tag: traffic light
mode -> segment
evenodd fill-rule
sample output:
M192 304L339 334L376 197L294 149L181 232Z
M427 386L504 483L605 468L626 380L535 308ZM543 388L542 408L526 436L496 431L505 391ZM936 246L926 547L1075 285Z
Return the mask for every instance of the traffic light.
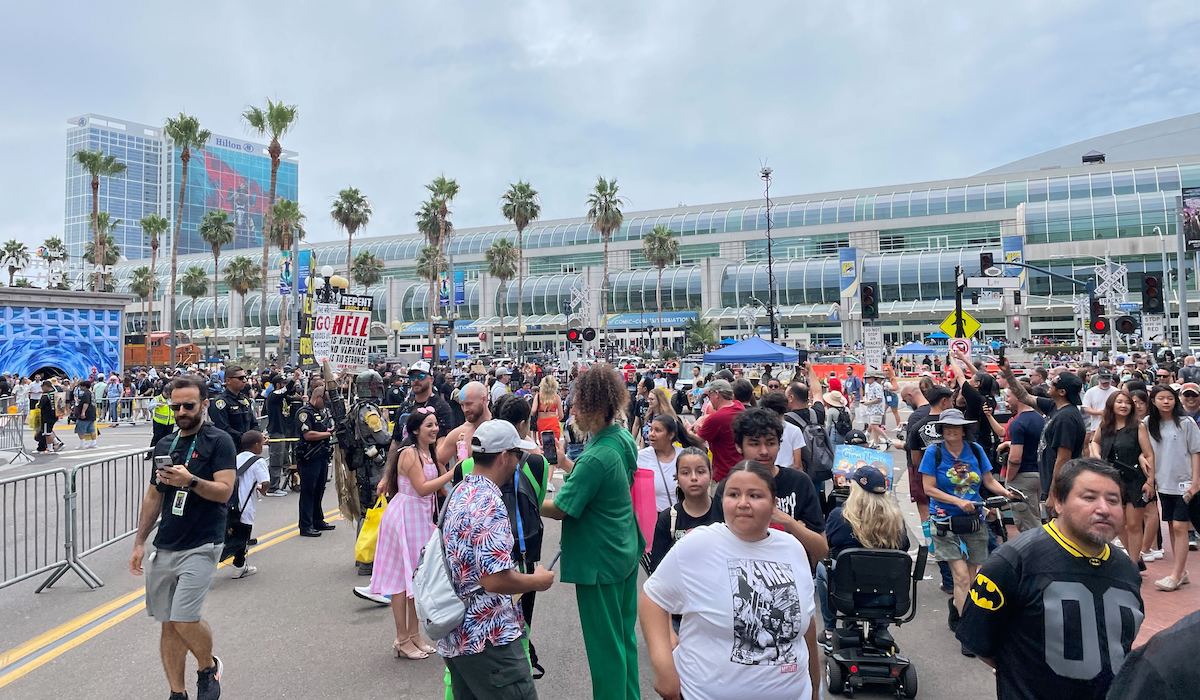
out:
M1020 290L1014 290L1013 299L1013 305L1020 305L1022 302L1022 295Z
M872 284L860 284L860 298L861 316L862 320L874 320L879 318L878 298L876 285Z
M1160 281L1159 277L1147 275L1142 278L1142 309L1143 313L1154 314L1160 314L1164 313L1164 305Z
M986 275L988 270L994 266L994 258L992 253L980 253L980 270L981 274Z
M974 305L978 305L980 298L980 293L977 291L972 291L971 296L971 303Z
M591 327L583 328L582 334L583 340L589 342L593 342L596 338L596 333L595 329Z
M1127 315L1124 315L1117 318L1114 323L1114 327L1119 334L1131 334L1137 331L1139 325L1137 320L1131 316Z
M581 330L572 328L567 330L566 336L569 343L574 344L582 344L583 340Z
M1107 334L1109 329L1108 321L1104 316L1104 308L1102 300L1098 299L1094 295L1089 297L1090 304L1089 323L1088 327L1094 334Z

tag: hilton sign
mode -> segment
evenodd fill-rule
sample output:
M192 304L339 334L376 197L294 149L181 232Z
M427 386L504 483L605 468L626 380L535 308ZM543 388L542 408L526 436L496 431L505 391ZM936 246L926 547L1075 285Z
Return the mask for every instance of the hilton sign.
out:
M254 144L237 142L227 138L218 136L213 138L213 145L217 147L247 152L254 152L255 148Z

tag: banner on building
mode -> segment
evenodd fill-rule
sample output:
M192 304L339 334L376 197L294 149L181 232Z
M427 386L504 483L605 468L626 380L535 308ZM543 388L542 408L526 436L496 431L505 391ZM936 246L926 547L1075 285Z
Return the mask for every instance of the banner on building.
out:
M282 296L290 296L291 292L291 285L293 277L293 267L291 261L291 250L285 250L280 253L279 271L280 269L279 294Z
M456 307L461 306L465 304L465 270L456 270L454 273L454 303Z
M311 250L299 250L298 281L299 285L298 290L299 294L304 295L309 293L309 283L315 263L315 258Z
M1004 262L1024 262L1024 240L1022 236L1016 235L1011 236L1004 236L1002 239L1002 253ZM1026 273L1025 268L1006 266L1002 268L1005 276L1014 277L1019 277L1024 284Z
M847 247L838 249L839 271L841 297L853 296L857 293L858 271L857 248Z
M330 361L336 372L355 371L367 368L371 318L373 307L373 298L365 295L343 294L338 308L333 312L330 333Z
M449 306L450 302L450 292L449 281L447 272L443 270L439 273L437 286L438 290L438 302L440 307L444 308Z
M1179 223L1180 229L1183 233L1187 251L1200 251L1200 187L1182 188L1181 205L1179 209L1180 222Z

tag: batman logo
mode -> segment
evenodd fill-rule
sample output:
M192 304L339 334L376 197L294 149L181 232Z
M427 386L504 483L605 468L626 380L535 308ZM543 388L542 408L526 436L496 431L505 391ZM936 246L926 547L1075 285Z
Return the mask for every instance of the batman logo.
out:
M970 598L975 605L983 610L996 611L1003 607L1005 600L1004 596L997 585L989 578L980 572L976 577L975 584L970 591Z

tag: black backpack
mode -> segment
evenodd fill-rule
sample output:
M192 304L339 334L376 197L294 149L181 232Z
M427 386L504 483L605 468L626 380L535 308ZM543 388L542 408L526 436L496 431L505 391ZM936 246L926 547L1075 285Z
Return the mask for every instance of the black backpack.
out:
M832 478L832 470L835 459L835 451L828 435L813 409L809 408L807 417L793 411L785 414L784 419L802 430L806 444L801 451L805 469L815 483Z
M833 427L838 434L844 438L853 430L853 425L849 413L849 409L845 407L836 407L832 408L838 412L834 422Z

